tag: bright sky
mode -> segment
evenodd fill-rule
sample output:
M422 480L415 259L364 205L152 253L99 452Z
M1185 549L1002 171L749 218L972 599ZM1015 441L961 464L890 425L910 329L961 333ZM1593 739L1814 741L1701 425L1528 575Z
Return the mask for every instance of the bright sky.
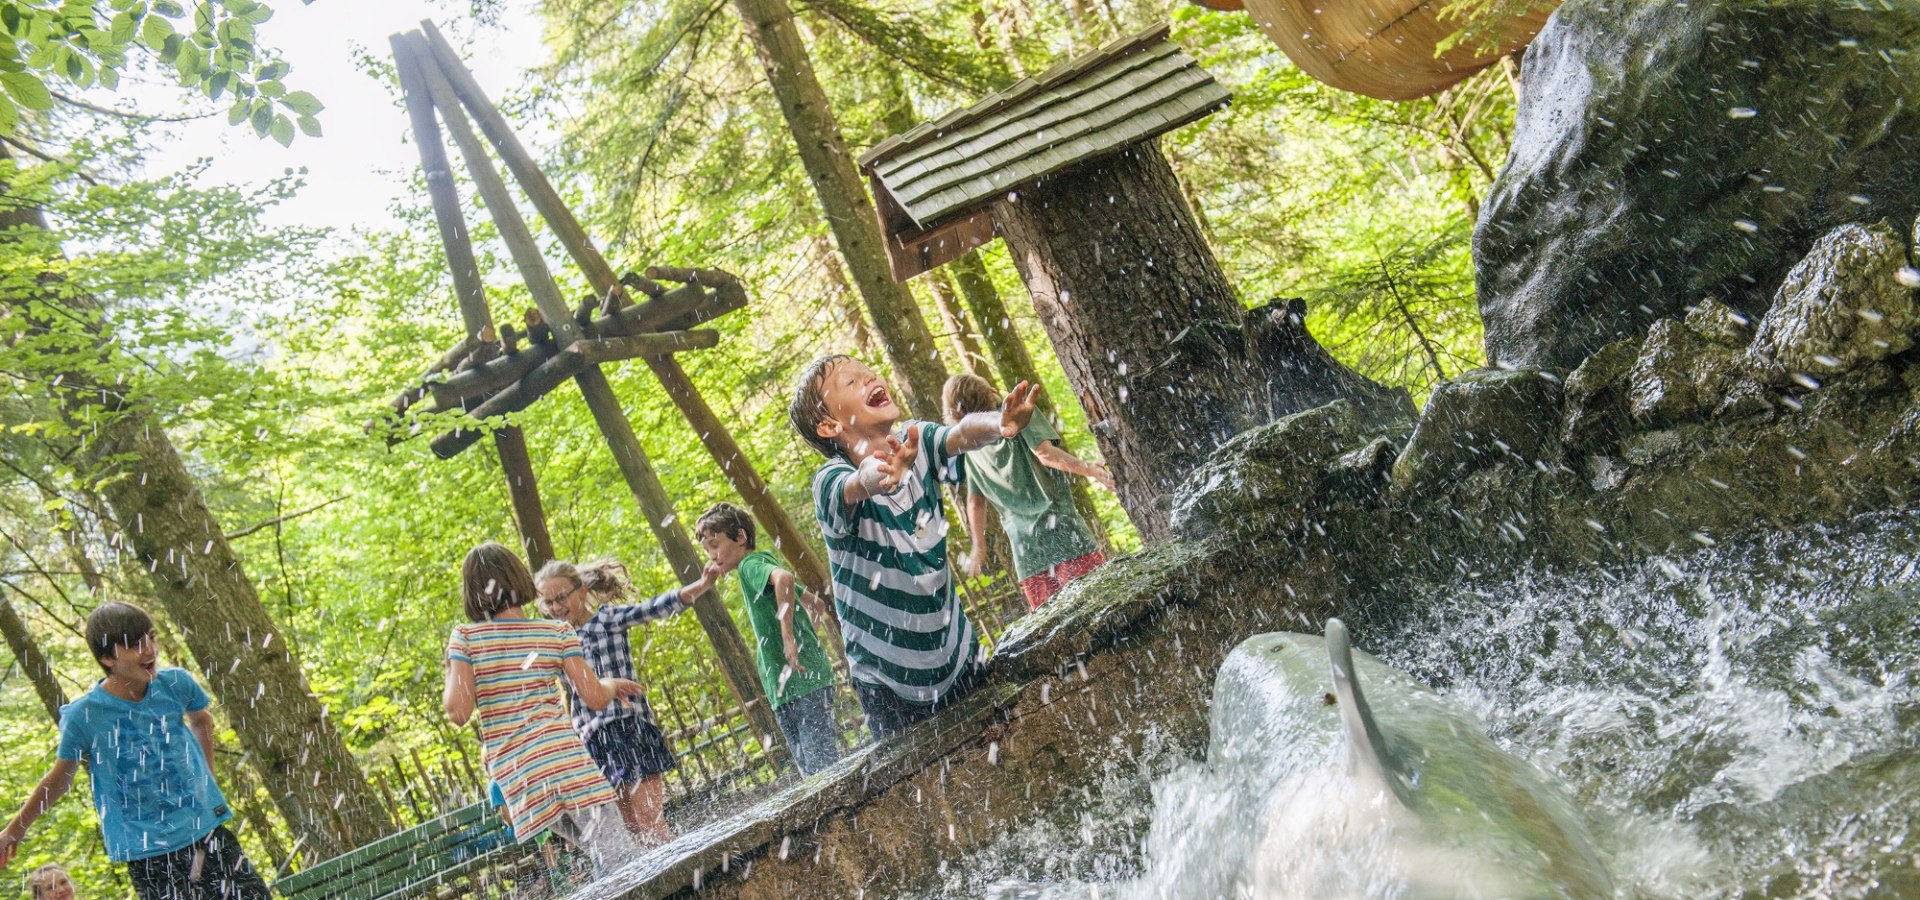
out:
M482 29L470 20L469 3L459 0L320 0L310 4L279 0L274 18L260 28L261 44L278 49L292 68L285 81L291 89L311 91L327 106L320 115L324 136L316 140L300 134L289 149L255 136L250 126L228 126L224 115L174 126L177 137L149 160L155 172L175 170L204 155L216 161L209 178L228 183L260 184L292 168L307 168L307 187L270 217L270 224L330 226L344 232L355 226L384 227L395 224L389 209L419 165L418 151L407 137L408 121L390 88L356 67L356 56L369 53L390 62L389 34L417 28L421 19L432 19L467 60L481 86L496 100L522 84L525 71L545 60L540 25L529 0L504 0L498 23Z

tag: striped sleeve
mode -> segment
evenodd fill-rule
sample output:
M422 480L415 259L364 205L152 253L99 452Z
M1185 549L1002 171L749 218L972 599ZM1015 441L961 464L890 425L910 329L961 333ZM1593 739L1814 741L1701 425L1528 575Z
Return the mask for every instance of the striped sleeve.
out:
M845 501L845 483L854 473L853 467L840 457L827 461L817 472L813 482L816 518L825 538L843 538L852 534L854 527L854 509Z
M555 649L562 662L571 658L584 658L584 653L579 635L571 628L561 623L556 622L555 641Z
M921 429L922 451L932 468L934 477L938 482L958 485L964 483L963 454L951 453L947 446L947 440L952 430L950 426L929 422L919 422L914 425Z
M450 634L446 651L446 660L462 662L471 664L472 660L468 643L467 636L457 624Z

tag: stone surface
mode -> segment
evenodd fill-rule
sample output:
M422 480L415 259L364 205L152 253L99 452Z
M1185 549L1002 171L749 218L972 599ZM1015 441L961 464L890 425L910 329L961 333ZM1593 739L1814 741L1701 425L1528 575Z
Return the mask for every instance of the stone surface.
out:
M1756 358L1774 361L1786 370L1819 380L1912 348L1915 330L1920 330L1920 306L1916 306L1915 292L1900 281L1900 270L1909 264L1903 240L1890 226L1882 222L1871 226L1845 225L1825 235L1787 275L1761 324L1750 351Z
M1565 409L1562 419L1561 439L1568 452L1575 455L1609 448L1628 432L1631 426L1628 410L1629 375L1639 355L1641 340L1623 339L1603 347L1571 373L1564 385Z
M1605 344L1634 335L1706 295L1717 297L1756 320L1789 267L1821 234L1847 222L1912 221L1920 203L1920 53L1911 52L1920 24L1920 4L1859 4L1844 0L1566 0L1526 53L1512 152L1483 206L1473 242L1489 362L1568 369Z
M1476 369L1442 383L1432 395L1420 421L1392 469L1392 480L1402 490L1439 482L1502 461L1528 466L1549 455L1558 438L1556 426L1561 412L1561 385L1537 369Z
M1362 442L1363 426L1354 404L1339 400L1243 433L1221 447L1176 490L1170 523L1174 533L1187 541L1222 534L1249 535L1273 530L1283 521L1297 521L1308 504L1317 496L1322 466Z
M1653 324L1627 377L1628 408L1633 418L1647 427L1660 428L1702 419L1719 411L1744 381L1751 381L1743 345L1732 342L1739 338L1732 312L1716 304L1704 315L1689 314L1685 320L1663 319Z

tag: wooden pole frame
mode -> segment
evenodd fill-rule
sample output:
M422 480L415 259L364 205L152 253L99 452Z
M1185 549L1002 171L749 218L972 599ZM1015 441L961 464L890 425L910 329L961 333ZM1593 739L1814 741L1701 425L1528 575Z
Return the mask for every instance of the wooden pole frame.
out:
M477 124L525 191L534 208L548 224L600 297L621 297L625 291L614 271L596 247L457 55L431 22L422 21L424 41L441 69L446 73L453 93L472 113ZM826 568L752 464L678 362L670 357L647 357L647 363L658 380L777 547L802 583L821 597L832 596Z
M639 355L657 365L651 350L671 350L659 336L638 334L600 340L582 330L500 175L470 126L463 107L471 109L542 216L554 227L571 253L590 246L583 232L478 87L429 22L423 22L423 32L395 35L390 38L404 85L410 78L432 109L438 111L469 169L475 185L560 351L513 385L476 407L476 413L501 400L522 409L546 391L524 389L535 376L570 376L576 382L659 546L683 583L698 579L704 560L695 547L600 366L600 361ZM709 591L691 604L715 651L722 673L776 766L791 758L749 652L717 591ZM596 250L590 253L597 266L582 263L607 308L617 311L626 291ZM465 86L469 96L461 97L456 86ZM524 395L507 401L518 390Z

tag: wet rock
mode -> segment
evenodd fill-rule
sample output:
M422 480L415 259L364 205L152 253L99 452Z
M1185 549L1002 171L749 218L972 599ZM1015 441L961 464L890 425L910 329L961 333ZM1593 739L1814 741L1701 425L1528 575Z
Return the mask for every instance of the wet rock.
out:
M1627 377L1629 410L1635 422L1657 429L1704 418L1722 409L1737 392L1742 399L1737 409L1749 413L1748 399L1762 399L1756 392L1743 349L1750 331L1746 318L1710 298L1696 305L1683 320L1663 319L1653 324Z
M1845 225L1830 232L1788 273L1760 327L1751 349L1754 357L1776 363L1790 373L1817 381L1912 348L1915 330L1920 330L1920 306L1916 306L1914 291L1901 282L1900 271L1908 262L1903 242L1890 226L1882 222L1871 226Z
M1574 370L1564 385L1565 405L1561 428L1561 440L1571 454L1584 454L1612 446L1631 429L1632 424L1628 411L1629 375L1640 352L1641 341L1635 339L1624 339L1604 346Z
M1382 497L1390 482L1392 468L1399 450L1391 440L1381 437L1364 446L1341 455L1326 468L1322 480L1331 501L1373 505Z
M1433 394L1410 440L1394 464L1391 476L1396 488L1421 490L1504 460L1528 466L1554 455L1561 409L1561 386L1538 369L1476 369L1441 384Z
M1190 541L1217 535L1253 536L1266 533L1300 520L1319 489L1321 468L1344 452L1364 442L1367 436L1356 407L1342 399L1243 433L1218 449L1175 490L1170 525L1173 533Z
M1757 320L1784 274L1819 235L1847 222L1912 221L1920 203L1920 58L1910 38L1920 27L1920 6L1823 0L1566 1L1527 51L1512 151L1483 208L1473 247L1489 360L1497 364L1569 368L1611 341L1638 335L1701 296L1720 296L1734 309Z

